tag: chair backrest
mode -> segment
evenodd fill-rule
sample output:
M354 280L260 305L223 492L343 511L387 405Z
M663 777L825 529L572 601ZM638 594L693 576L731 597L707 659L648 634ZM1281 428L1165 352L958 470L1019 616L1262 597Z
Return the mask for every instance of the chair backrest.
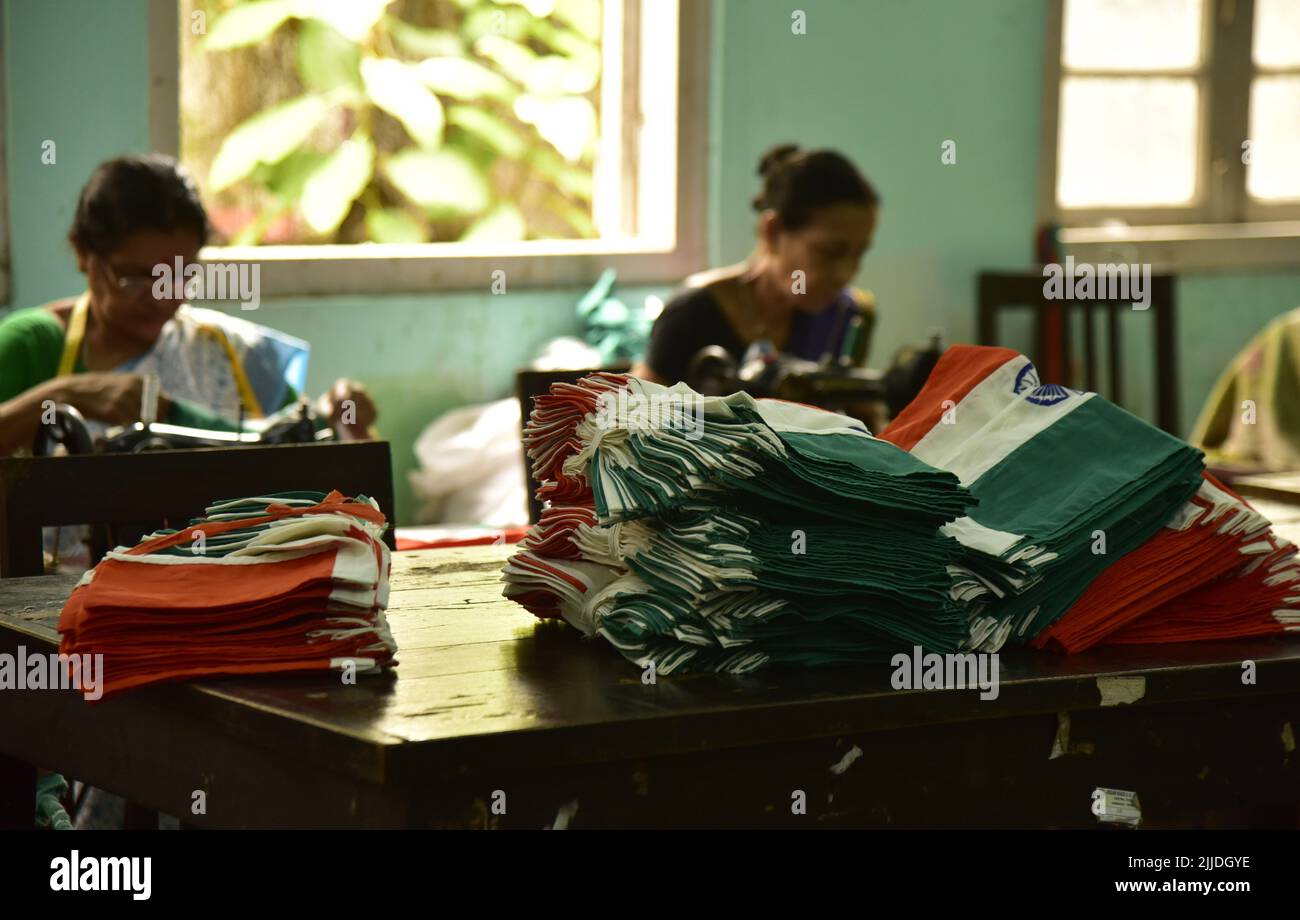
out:
M393 547L394 506L390 445L384 441L353 442L156 451L128 454L98 454L0 459L0 578L43 574L43 526L159 524L178 528L201 514L213 500L296 490L328 491L334 489L349 495L364 494L375 499L391 525L384 539Z
M1119 320L1122 311L1131 311L1131 302L1120 300L1074 299L1047 299L1044 290L1044 276L1041 270L1024 272L981 272L978 276L978 344L999 345L998 320L1000 312L1007 308L1032 308L1035 315L1035 353L1031 355L1045 381L1101 393L1117 404L1125 405L1122 369L1122 346ZM1167 274L1151 275L1149 311L1154 323L1154 390L1156 397L1156 425L1179 438L1178 381L1175 329L1175 277ZM1073 373L1071 310L1082 311L1083 345L1082 379ZM1105 313L1106 386L1102 388L1098 368L1099 352L1094 317Z

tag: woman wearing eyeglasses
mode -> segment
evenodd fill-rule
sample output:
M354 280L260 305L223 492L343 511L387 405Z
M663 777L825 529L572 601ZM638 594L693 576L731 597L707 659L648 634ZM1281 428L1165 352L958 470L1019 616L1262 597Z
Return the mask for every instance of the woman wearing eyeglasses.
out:
M32 445L44 411L50 404L70 403L98 428L141 420L145 376L156 376L160 384L155 417L178 425L232 431L239 420L264 416L296 402L305 369L306 343L225 313L189 306L172 286L160 284L155 266L192 265L208 236L208 219L192 179L174 159L158 155L122 157L100 164L82 190L69 238L86 281L85 294L12 314L0 323L0 456ZM377 414L365 389L341 379L318 404L320 413L355 436L366 436Z

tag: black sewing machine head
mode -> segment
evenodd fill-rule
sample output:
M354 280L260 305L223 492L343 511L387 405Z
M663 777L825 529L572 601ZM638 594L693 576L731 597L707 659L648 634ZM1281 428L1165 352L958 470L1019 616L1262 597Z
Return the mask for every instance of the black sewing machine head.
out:
M157 422L132 424L109 429L101 438L93 438L81 412L69 405L57 404L53 409L51 423L39 425L33 451L36 456L52 456L61 445L69 454L106 453L131 453L144 451L210 447L225 447L304 443L332 440L335 433L327 427L317 432L314 414L305 400L265 419L245 422L245 430L236 432L193 428Z
M304 443L331 440L336 436L331 429L316 430L315 417L305 400L268 418L247 423L241 432L214 431L153 422L108 429L102 437L93 437L83 415L73 406L58 403L51 409L51 417L38 426L33 452L36 456L52 456L62 448L68 454L86 455L213 447L225 447ZM179 523L165 520L114 524L99 524L85 528L81 540L92 563L100 559L115 546L135 544L147 534L163 526L184 526L183 517ZM47 565L58 565L58 550L47 550ZM52 545L60 545L57 532Z
M884 371L851 366L846 362L828 357L819 363L772 352L740 364L721 346L707 346L696 353L690 364L685 383L703 395L725 395L742 390L757 398L778 398L834 410L871 402L884 402L891 417L898 414L920 391L943 351L939 333L934 333L928 348L921 349L908 346L899 349L889 369Z

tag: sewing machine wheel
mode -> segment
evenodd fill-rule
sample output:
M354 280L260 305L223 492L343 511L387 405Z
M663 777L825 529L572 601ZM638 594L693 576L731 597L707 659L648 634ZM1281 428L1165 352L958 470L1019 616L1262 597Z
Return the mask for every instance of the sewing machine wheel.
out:
M33 449L34 456L50 456L55 454L59 446L63 446L68 454L87 454L93 451L93 442L84 418L77 408L67 404L55 404L53 411L53 420L49 423L42 422L38 427Z
M132 446L129 452L133 453L137 453L156 450L169 450L174 448L166 439L155 435L143 439Z
M729 395L740 388L737 363L727 350L718 345L711 345L703 348L694 355L688 368L685 383L695 391L707 396Z

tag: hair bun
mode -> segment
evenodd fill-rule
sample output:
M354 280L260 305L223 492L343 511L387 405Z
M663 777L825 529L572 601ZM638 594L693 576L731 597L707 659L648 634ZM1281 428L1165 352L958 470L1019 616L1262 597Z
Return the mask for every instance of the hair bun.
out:
M817 209L837 204L846 203L873 206L879 203L879 195L867 179L842 154L826 149L807 151L792 143L773 146L760 160L759 171L762 177L762 190L751 202L756 212L776 211L785 230L797 230L806 224Z
M759 162L757 174L764 179L768 178L798 154L801 150L797 144L781 144L770 148L762 157Z

